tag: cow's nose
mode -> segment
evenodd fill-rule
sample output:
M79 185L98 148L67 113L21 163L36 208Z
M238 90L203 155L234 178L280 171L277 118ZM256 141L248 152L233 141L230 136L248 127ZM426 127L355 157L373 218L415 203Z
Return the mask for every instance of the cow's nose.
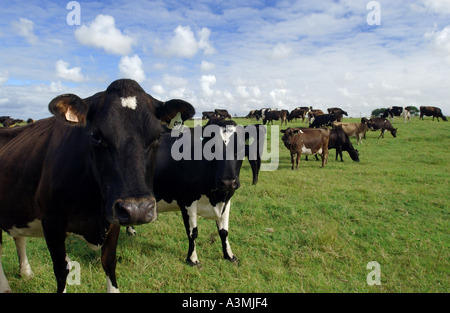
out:
M228 179L221 179L221 184L222 189L229 190L235 190L239 187L239 183L237 179L235 178L232 178Z
M156 200L152 197L149 198L144 198L136 199L136 198L121 200L117 200L114 205L113 210L113 218L115 222L122 226L129 225L136 225L153 222L157 217L156 204Z

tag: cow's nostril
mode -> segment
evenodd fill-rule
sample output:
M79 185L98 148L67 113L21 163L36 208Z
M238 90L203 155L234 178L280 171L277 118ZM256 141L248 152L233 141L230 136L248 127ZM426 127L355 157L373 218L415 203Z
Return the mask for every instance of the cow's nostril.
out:
M122 201L118 201L115 205L114 210L115 215L114 213L115 220L117 220L122 225L131 223L130 222L130 216L131 210L130 205Z

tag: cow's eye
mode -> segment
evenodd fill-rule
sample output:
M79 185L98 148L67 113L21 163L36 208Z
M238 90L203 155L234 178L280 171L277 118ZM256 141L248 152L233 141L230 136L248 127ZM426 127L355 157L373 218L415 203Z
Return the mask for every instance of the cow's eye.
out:
M91 137L92 142L98 145L102 145L103 141L102 142L102 137L98 131L91 131L90 135Z

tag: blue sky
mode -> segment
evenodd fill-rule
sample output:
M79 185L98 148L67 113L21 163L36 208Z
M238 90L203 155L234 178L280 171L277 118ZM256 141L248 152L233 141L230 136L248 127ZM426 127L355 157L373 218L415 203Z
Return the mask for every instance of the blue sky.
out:
M367 17L375 11L368 1L227 1L223 0L201 1L80 1L80 25L68 25L67 15L75 11L66 8L69 1L6 1L0 3L0 115L9 115L18 118L43 118L49 116L47 105L57 95L72 92L84 98L104 89L115 79L124 77L136 79L148 93L161 100L180 98L191 102L199 113L216 108L227 108L232 115L246 115L249 110L266 107L291 110L298 106L311 106L324 110L329 107L341 107L356 117L369 115L373 109L395 105L431 105L441 107L446 115L450 114L450 0L377 1L381 25L369 25Z

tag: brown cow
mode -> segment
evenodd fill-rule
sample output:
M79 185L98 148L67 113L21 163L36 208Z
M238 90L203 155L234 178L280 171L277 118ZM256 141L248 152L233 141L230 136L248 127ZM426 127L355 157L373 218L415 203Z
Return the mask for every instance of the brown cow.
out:
M358 145L363 142L361 141L368 129L368 127L367 123L362 120L362 122L358 123L354 123L332 122L333 128L340 128L350 137L355 136L357 140Z
M280 131L283 133L282 140L286 148L290 150L291 155L292 171L294 168L294 155L297 155L296 160L296 169L298 169L299 161L302 153L306 155L313 155L320 154L322 159L322 167L324 167L327 162L328 156L328 146L330 133L330 129L321 128L317 129L303 128L290 128Z
M440 108L427 106L420 106L420 120L421 118L423 121L423 116L433 116L433 122L435 117L436 117L439 123L439 117L440 117L445 121L447 121L447 119L443 114Z

